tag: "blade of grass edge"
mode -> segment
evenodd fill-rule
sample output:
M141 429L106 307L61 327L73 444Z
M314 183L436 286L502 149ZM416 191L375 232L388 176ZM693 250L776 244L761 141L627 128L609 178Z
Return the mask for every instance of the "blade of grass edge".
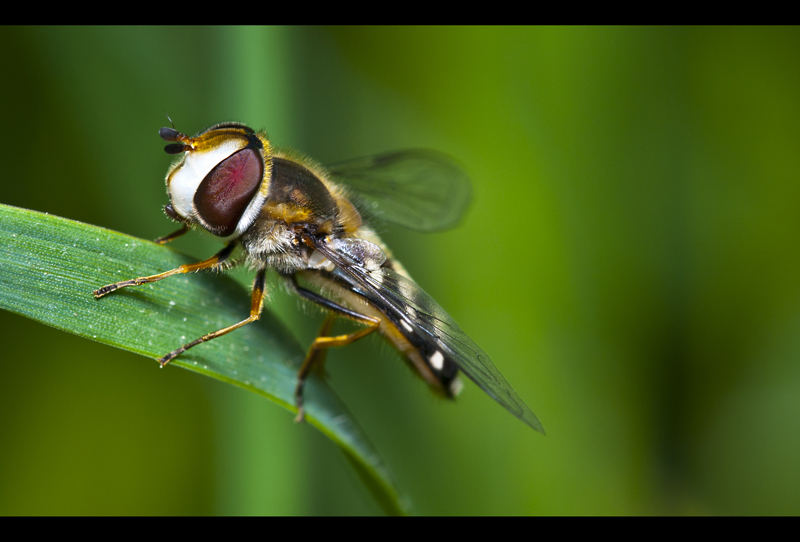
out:
M31 210L0 204L0 307L58 329L154 359L175 348L176 338L191 339L239 320L249 309L249 293L229 277L203 273L176 276L155 284L124 290L96 301L91 292L98 287L116 281L163 271L194 260L165 246L95 226ZM173 364L258 393L290 411L295 412L293 396L297 370L305 352L275 316L265 309L262 319L223 338L203 344L176 359ZM409 504L401 497L376 451L338 397L324 381L314 376L306 386L306 420L339 446L386 514L407 514Z

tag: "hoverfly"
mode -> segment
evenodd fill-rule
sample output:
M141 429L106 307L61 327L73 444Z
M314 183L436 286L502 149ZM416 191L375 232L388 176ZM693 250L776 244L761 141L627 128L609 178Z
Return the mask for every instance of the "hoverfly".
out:
M173 275L218 267L230 259L237 245L243 247L247 263L257 270L252 292L250 314L244 320L198 338L163 356L159 361L162 367L191 347L223 335L258 319L263 308L266 269L274 269L295 293L329 311L317 338L313 341L300 368L295 393L298 421L303 419L303 385L312 368L322 363L328 348L346 345L378 330L434 390L453 399L460 389L459 372L463 372L490 396L532 428L544 432L539 421L481 349L469 339L448 314L412 280L364 219L374 217L428 232L453 225L467 206L470 188L464 173L446 156L430 151L403 151L350 161L326 169L306 158L273 148L266 134L237 123L221 123L191 138L171 127L159 130L168 154L181 155L165 175L169 202L164 208L165 215L182 224L180 229L155 241L164 244L198 226L226 241L226 247L210 258L153 275L117 282L93 291L97 299L119 289L154 282ZM330 329L337 315L364 325L357 332L331 336Z

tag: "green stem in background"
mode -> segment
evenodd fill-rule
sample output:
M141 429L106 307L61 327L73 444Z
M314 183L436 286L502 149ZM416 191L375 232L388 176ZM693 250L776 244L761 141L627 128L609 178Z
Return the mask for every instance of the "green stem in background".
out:
M169 269L195 260L164 246L109 230L41 213L0 204L0 307L76 335L155 359L174 349L175 345L238 321L248 313L250 293L233 279L208 273L175 276L161 282L123 290L97 301L91 291L105 284ZM241 328L222 339L210 341L170 363L253 391L294 412L294 392L297 370L305 354L293 336L267 308L258 323ZM334 391L321 378L311 377L306 386L306 420L338 445L386 512L400 515L407 510L379 457Z

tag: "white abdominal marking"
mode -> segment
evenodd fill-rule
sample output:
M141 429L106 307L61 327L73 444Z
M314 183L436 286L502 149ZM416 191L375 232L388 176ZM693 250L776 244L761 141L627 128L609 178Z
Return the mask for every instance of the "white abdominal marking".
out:
M441 351L438 350L432 354L429 358L429 362L431 363L432 367L438 371L442 370L444 363L444 357Z

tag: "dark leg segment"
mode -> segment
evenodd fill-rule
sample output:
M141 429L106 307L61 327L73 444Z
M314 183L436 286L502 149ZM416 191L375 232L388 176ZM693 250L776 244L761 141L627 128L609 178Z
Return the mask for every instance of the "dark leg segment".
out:
M334 314L329 314L325 319L317 337L310 347L298 373L298 380L295 391L295 400L298 411L295 421L300 422L304 421L303 392L305 380L312 369L320 364L324 363L325 355L328 348L347 345L352 343L368 335L378 329L380 323L379 319L356 312L340 305L298 285L295 277L291 276L291 280L298 294L334 312L365 324L368 326L353 333L333 336L328 336L334 320Z
M237 323L219 330L210 333L190 342L162 357L159 361L161 368L188 349L201 343L208 341L226 334L247 324L259 319L263 308L265 277L266 269L260 269L257 274L254 282L251 300L251 305L249 317Z
M136 286L161 280L170 276L211 268L225 261L230 255L235 247L235 243L230 243L225 248L215 255L203 261L191 264L185 264L168 271L154 275L144 277L140 277L108 285L94 291L94 298L100 298L121 288L132 286Z
M183 225L180 229L173 232L167 235L158 238L154 240L155 243L160 244L165 244L183 235L189 231L189 227L187 225Z

